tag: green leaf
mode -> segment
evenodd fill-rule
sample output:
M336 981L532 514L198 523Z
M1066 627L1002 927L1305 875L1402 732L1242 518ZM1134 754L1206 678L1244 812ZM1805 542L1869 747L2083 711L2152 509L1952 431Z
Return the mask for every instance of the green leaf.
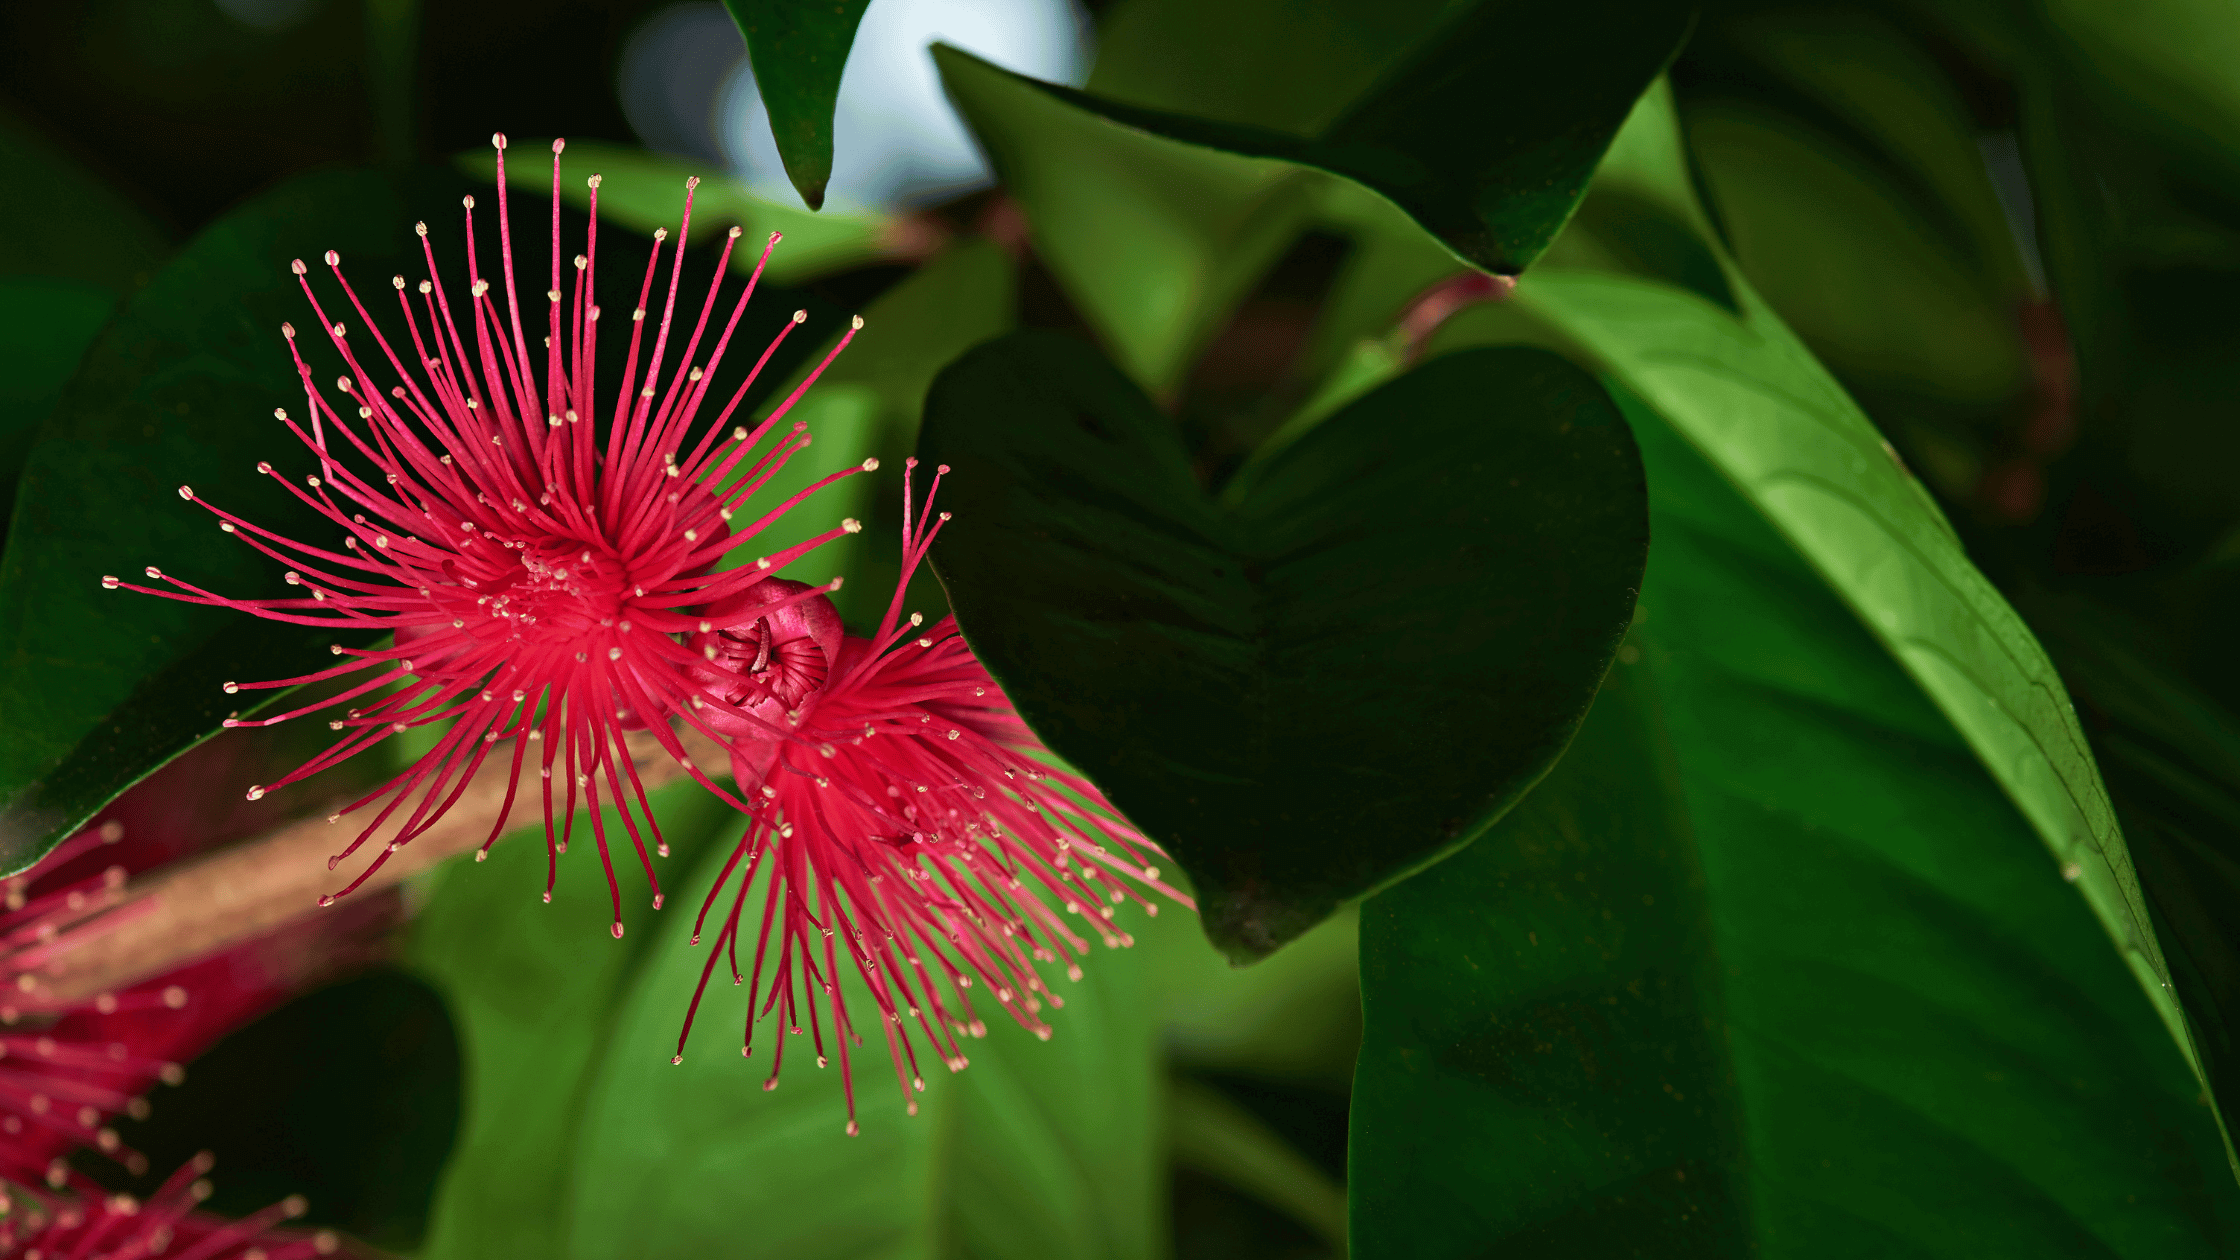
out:
M440 1197L428 1260L632 1255L658 1259L765 1253L795 1257L934 1256L1147 1260L1158 1251L1160 1164L1156 999L1148 953L1122 950L1087 959L1085 981L1065 989L1049 1043L1001 1023L969 1046L969 1068L933 1075L910 1117L879 1037L851 1050L862 1136L849 1138L837 1069L817 1070L806 1037L791 1042L780 1087L763 1090L774 1023L758 1026L755 1062L739 1055L742 993L719 980L703 1004L681 1066L670 1060L708 945L691 945L693 917L739 834L741 819L691 785L678 785L658 805L679 861L696 865L665 912L629 907L626 938L614 942L597 916L605 898L596 863L565 858L554 906L537 904L544 857L531 836L502 842L488 865L451 867L416 928L414 956L447 986L469 1051L467 1124Z
M466 1104L460 1131L440 1184L423 1254L430 1260L458 1257L480 1260L565 1256L572 1200L568 1166L582 1122L581 1107L612 1038L613 1013L640 978L667 922L689 913L679 902L665 921L636 898L623 902L624 937L611 937L612 906L597 857L586 844L559 862L552 904L541 902L548 862L540 833L520 830L501 841L482 864L454 862L435 873L433 887L412 925L407 956L444 993L463 1047ZM699 786L686 781L652 793L653 816L670 844L667 882L740 831L739 815Z
M833 120L841 79L853 38L869 0L724 0L745 39L757 84L768 113L774 137L789 178L812 211L821 208L833 161Z
M1997 405L2023 388L2029 371L2013 311L2020 294L1995 291L1972 257L1953 248L1928 214L1842 142L1802 122L1756 105L1727 102L1689 109L1687 132L1740 263L1760 291L1832 369L1868 385L1903 385L1968 404Z
M771 283L788 287L828 274L896 258L901 240L898 222L886 216L813 213L758 197L745 185L718 170L711 174L692 163L630 146L594 141L569 141L564 156L568 172L559 186L567 205L587 210L590 192L585 176L595 173L602 179L597 193L601 219L647 235L664 229L674 233L679 225L688 178L700 180L692 194L693 240L705 245L733 225L742 229L742 238L733 251L733 268L750 275L763 256L763 244L772 231L785 239L771 251L763 275ZM478 151L460 154L453 165L469 176L491 183L494 169L490 153ZM542 180L543 171L521 166L518 157L509 177L514 181ZM538 146L520 144L508 152L535 154Z
M1240 962L1265 955L1336 908L1465 844L1530 788L1569 740L1625 626L1647 539L1637 461L1599 386L1554 356L1528 349L1439 359L1366 395L1245 473L1216 501L1199 488L1171 423L1092 350L1058 334L1022 332L974 351L944 373L929 396L920 458L951 466L942 501L953 514L932 558L968 638L1031 726L1189 870L1210 939Z
M275 406L302 407L303 391L278 326L308 313L289 260L337 248L360 284L425 266L414 262L413 210L456 196L457 183L438 174L403 178L339 172L293 180L229 215L180 252L110 325L86 358L25 463L8 550L0 566L0 869L21 869L138 778L215 731L228 712L250 707L219 689L228 680L287 676L314 668L337 635L101 588L103 574L134 575L152 564L210 589L251 597L281 594L278 570L177 495L179 485L290 537L323 538L329 526L253 468L258 460L309 470L308 452L269 416ZM315 372L336 369L317 349L304 346Z
M1483 4L1442 30L1311 140L1280 130L1128 105L1001 71L951 48L935 52L954 93L966 65L1007 78L1085 111L1152 134L1220 150L1311 166L1354 180L1399 204L1465 261L1489 271L1516 274L1546 247L1576 206L1591 172L1641 92L1673 57L1693 21L1692 5L1664 1L1647 6L1617 0L1565 5Z
M1571 751L1527 801L1470 850L1365 904L1362 931L1367 1032L1353 1115L1354 1254L1362 1258L1626 1254L1654 1240L1656 1254L1700 1256L2219 1256L2240 1243L2240 1201L2198 1084L2097 924L1974 751L1799 553L1675 425L1634 404L1657 534L1633 634Z
M1719 32L1769 80L1796 95L1764 90L1764 105L1791 104L1796 121L1814 117L1870 154L1852 155L1857 166L1899 184L1941 242L1960 255L1986 290L2011 302L2031 296L2025 266L1985 161L1980 127L1950 75L1925 46L1883 18L1863 10L1828 8L1765 11L1728 23ZM1737 86L1725 81L1703 94L1717 100ZM1701 157L1690 117L1691 150Z
M933 52L948 91L1033 227L1036 250L1124 371L1156 396L1169 397L1178 391L1193 361L1265 271L1301 231L1315 203L1318 178L1280 164L1219 153L1119 127L1036 90L1037 84L938 43Z

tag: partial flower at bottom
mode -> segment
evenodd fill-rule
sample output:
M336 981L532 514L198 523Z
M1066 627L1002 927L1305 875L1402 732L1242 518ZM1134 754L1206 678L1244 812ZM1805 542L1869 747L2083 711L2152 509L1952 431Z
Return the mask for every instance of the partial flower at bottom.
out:
M89 998L59 998L54 983L70 975L74 952L150 906L136 895L131 879L219 840L237 819L214 818L197 797L212 765L232 762L227 750L208 744L136 788L27 871L0 884L0 1128L0 1257L125 1260L160 1254L168 1260L254 1260L329 1254L337 1246L331 1234L269 1234L273 1222L302 1214L300 1199L238 1224L189 1212L208 1190L199 1179L207 1159L182 1172L145 1203L107 1192L68 1158L89 1147L138 1177L148 1166L110 1124L117 1116L146 1117L150 1087L183 1081L182 1063L231 1032L337 973L372 960L403 913L397 893L357 901L341 913L305 918L266 935Z
M244 1219L228 1220L194 1210L212 1191L204 1175L213 1166L211 1156L203 1153L178 1170L146 1202L129 1195L94 1194L9 1196L0 1223L0 1258L7 1260L180 1260L302 1260L333 1255L342 1249L341 1240L330 1230L286 1230L275 1227L304 1213L307 1204L295 1196Z
M977 989L1027 1030L1049 1037L1043 1009L1063 1006L1036 965L1049 962L1077 980L1090 935L1115 948L1132 943L1113 910L1128 899L1157 914L1137 884L1191 906L1144 858L1161 850L1127 823L1089 781L1057 769L947 617L932 627L902 609L910 580L941 526L929 500L915 518L905 484L902 571L887 612L871 639L849 636L819 588L767 581L707 610L708 627L695 636L700 713L730 741L739 790L759 807L695 924L695 945L728 885L732 890L680 1035L676 1061L717 966L749 990L742 1054L752 1054L755 1023L774 1014L778 1029L767 1089L776 1088L787 1036L808 1034L818 1067L838 1056L853 1135L856 1131L850 1051L863 1037L840 991L843 966L862 977L905 1096L921 1089L918 1036L952 1072L967 1066L964 1041L987 1031L970 991ZM751 958L743 969L739 946L751 934Z

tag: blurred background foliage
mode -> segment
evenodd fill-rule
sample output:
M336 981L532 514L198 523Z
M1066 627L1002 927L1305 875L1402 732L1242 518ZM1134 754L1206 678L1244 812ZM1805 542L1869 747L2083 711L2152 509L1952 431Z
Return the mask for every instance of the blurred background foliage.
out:
M1206 484L1397 371L1423 347L1415 300L1466 269L1380 199L1325 173L1094 126L1049 170L1028 107L986 105L1000 85L957 93L996 164L987 168L918 48L938 35L1015 70L1133 104L1308 136L1474 6L1458 0L1371 4L873 0L841 93L829 209L811 219L786 182L736 26L718 4L604 0L421 6L410 0L86 0L0 9L0 140L13 190L0 210L0 497L102 325L184 244L242 202L300 174L343 165L452 164L481 179L489 132L569 137L571 169L604 169L608 221L643 232L665 222L684 173L703 172L702 214L790 235L765 283L766 312L809 312L755 397L789 385L853 312L897 333L844 356L807 405L820 443L789 479L883 454L889 471L848 507L876 525L800 576L891 568L897 472L935 372L973 343L1020 326L1088 335L1178 419ZM1683 204L1608 168L1541 268L1649 279L1731 312L1742 302L1703 231L1861 406L2061 668L2107 781L2211 1082L2240 1092L2240 661L2228 647L2240 586L2240 19L2209 0L1895 0L1879 4L1712 0L1668 75L1696 202ZM303 1189L314 1216L399 1252L499 1255L476 1241L659 1212L629 1161L660 1156L677 1113L600 1075L610 1053L670 1026L666 999L639 1013L630 976L674 961L650 930L619 955L597 930L564 934L451 874L434 881L395 966L305 998L220 1045L135 1140L159 1158L213 1145L241 1206ZM881 1246L971 1254L1049 1254L1050 1235L1018 1231L1005 1177L1043 1198L1100 1193L1160 1237L1081 1254L1304 1257L1343 1252L1350 1092L1362 1027L1355 920L1349 913L1249 971L1229 972L1181 916L1160 920L1129 957L1103 957L1080 1021L1112 1020L1116 1060L1006 1068L1003 1047L930 1095L952 1118L867 1120L870 1171L832 1166L863 1198L759 1205L816 1239L846 1220ZM1086 1120L1093 1150L975 1157L969 1134L1102 1093L1139 1109L1134 1147ZM610 988L523 1007L522 994L581 979L568 950L598 958ZM687 1218L676 1246L721 1246L722 1212ZM875 617L876 578L848 587L850 621ZM704 1170L753 1180L751 1141ZM940 587L922 580L911 606L941 612ZM547 1196L581 1193L616 1200L595 1212ZM617 1244L581 1234L541 1255Z

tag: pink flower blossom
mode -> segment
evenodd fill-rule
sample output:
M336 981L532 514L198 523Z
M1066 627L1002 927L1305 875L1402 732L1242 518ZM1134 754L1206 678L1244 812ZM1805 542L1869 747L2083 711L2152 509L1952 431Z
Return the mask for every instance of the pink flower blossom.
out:
M680 1034L678 1055L719 960L742 984L738 947L750 893L763 875L742 1054L752 1054L754 1023L775 1012L785 1033L809 1033L819 1067L837 1053L848 1103L847 1133L857 1133L849 1049L862 1041L840 991L843 952L871 995L904 1095L921 1089L916 1034L954 1071L967 1065L961 1038L987 1031L968 991L977 985L1022 1026L1047 1039L1043 1008L1063 1006L1036 966L1055 963L1076 980L1086 942L1045 895L1110 947L1133 943L1114 921L1114 906L1133 897L1150 915L1159 908L1133 886L1139 883L1190 906L1143 857L1160 849L1126 822L1087 779L1057 769L947 617L928 628L919 614L902 615L907 587L947 515L932 516L931 494L915 520L905 481L902 576L872 638L850 637L821 589L790 582L763 582L706 608L707 627L690 640L700 657L701 713L730 741L738 789L760 807L695 922L695 944L727 884L734 888ZM779 1036L765 1089L775 1089L786 1042Z
M749 456L831 360L831 355L756 428L729 425L749 385L805 313L795 312L712 420L708 397L763 263L711 339L711 320L740 230L732 228L696 320L672 360L693 179L651 337L647 319L667 232L659 232L629 319L629 363L605 413L593 379L602 308L595 288L598 176L591 176L591 221L584 252L562 265L559 141L554 143L551 251L541 363L531 348L517 291L502 136L497 137L499 285L483 272L474 237L475 198L467 197L466 300L447 287L421 223L426 279L393 278L402 338L384 334L331 250L324 256L341 298L320 300L300 259L294 266L319 328L348 369L325 391L284 325L306 393L309 423L275 413L318 459L300 486L267 463L257 465L344 534L340 550L283 537L179 488L250 546L285 565L302 598L234 599L149 567L158 589L104 577L104 584L294 623L394 634L391 647L332 649L345 662L309 675L225 685L228 692L352 680L345 690L271 717L226 723L262 726L342 704L338 743L276 782L248 789L250 799L328 768L413 728L448 723L430 753L342 813L386 801L331 867L400 815L397 832L344 894L448 810L494 748L511 760L508 795L484 849L502 833L533 749L553 871L579 805L588 811L622 935L619 886L600 805L613 804L660 906L651 852L666 852L622 736L646 728L707 787L722 792L685 754L670 724L694 692L682 670L695 660L679 640L701 626L701 607L739 598L798 556L856 526L852 522L747 565L717 569L770 523L846 470L740 524L733 519L807 438L797 423L765 455Z

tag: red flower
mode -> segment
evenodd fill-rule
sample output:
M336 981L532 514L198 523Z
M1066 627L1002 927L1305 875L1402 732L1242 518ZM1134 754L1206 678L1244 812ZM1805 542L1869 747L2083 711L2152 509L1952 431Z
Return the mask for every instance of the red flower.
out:
M1076 980L1087 943L1042 896L1047 893L1111 947L1133 943L1112 921L1114 905L1132 897L1153 915L1158 909L1130 880L1191 905L1142 859L1158 847L1127 824L1088 780L1050 767L1044 750L947 618L927 629L921 615L902 615L907 586L947 515L932 518L931 496L914 520L906 478L902 572L889 608L872 639L850 637L820 589L789 582L763 582L705 610L709 628L694 636L702 717L731 742L739 790L761 807L699 915L694 942L734 872L739 878L685 1020L676 1059L719 958L738 984L740 923L756 877L766 873L742 1053L751 1054L754 1023L774 1011L790 1034L809 1029L819 1066L827 1063L826 1018L849 1098L846 1132L856 1134L849 1050L857 1035L839 988L842 951L871 992L904 1094L921 1088L913 1024L953 1071L967 1065L960 1038L986 1032L967 991L977 983L1022 1026L1047 1038L1042 1008L1063 1006L1035 965L1057 962ZM764 1089L775 1088L784 1054L781 1036Z
M285 538L204 502L226 529L284 565L304 598L233 600L149 567L148 575L176 589L149 589L106 576L103 583L288 622L394 633L393 647L333 649L346 663L306 676L226 685L228 692L357 678L339 694L270 718L227 722L252 727L358 701L328 725L347 734L327 751L249 798L321 771L416 726L449 723L434 749L394 780L342 812L387 801L336 863L403 810L399 831L343 894L446 812L500 740L512 740L510 789L489 841L500 835L534 745L550 852L556 862L581 796L609 882L620 936L620 893L599 804L612 802L661 905L647 841L665 853L623 743L624 731L647 728L707 787L722 792L689 762L669 724L693 692L680 669L693 660L678 638L698 629L701 606L741 596L778 568L855 523L737 569L714 569L815 487L734 532L731 519L807 439L800 424L754 463L746 456L809 386L806 381L756 429L726 427L757 372L805 314L796 312L712 421L702 410L756 280L750 279L702 362L698 360L739 230L732 228L697 319L673 363L670 354L693 181L649 352L646 318L666 232L659 232L631 317L629 363L603 425L592 372L602 310L595 291L597 185L592 176L592 226L565 288L559 212L560 142L554 142L552 245L543 364L532 356L514 286L514 243L507 214L503 135L497 137L502 308L474 250L474 197L466 198L468 299L456 313L421 224L427 279L393 278L405 338L384 336L330 251L325 256L359 336L301 281L319 325L348 369L330 402L284 326L307 396L310 425L276 413L319 459L301 487L258 465L345 534L341 551Z
M212 1166L211 1156L202 1154L178 1170L144 1203L128 1195L80 1194L66 1197L29 1194L30 1203L7 1203L8 1216L0 1222L0 1256L23 1260L138 1260L161 1255L166 1260L302 1260L337 1253L341 1240L331 1231L276 1231L279 1222L303 1215L307 1204L297 1195L243 1220L229 1221L193 1211L212 1189L202 1177Z

